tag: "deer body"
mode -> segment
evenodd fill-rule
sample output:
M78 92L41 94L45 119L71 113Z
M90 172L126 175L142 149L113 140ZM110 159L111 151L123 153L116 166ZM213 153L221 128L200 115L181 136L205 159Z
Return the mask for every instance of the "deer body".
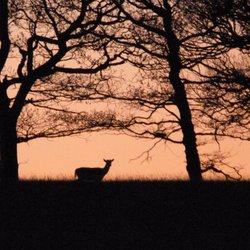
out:
M101 181L103 178L108 172L110 168L113 161L113 159L111 160L104 160L106 163L104 167L105 168L91 168L85 167L77 168L75 171L75 177L79 178L77 179L79 180L92 181Z

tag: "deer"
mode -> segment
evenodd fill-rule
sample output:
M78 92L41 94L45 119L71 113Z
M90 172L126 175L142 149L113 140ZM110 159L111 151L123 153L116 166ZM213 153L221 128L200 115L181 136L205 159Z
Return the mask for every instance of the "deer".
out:
M106 164L105 164L104 168L96 168L82 167L75 169L75 179L77 176L78 180L89 181L97 181L97 182L101 181L108 172L114 159L110 160L108 160L102 159L104 160Z

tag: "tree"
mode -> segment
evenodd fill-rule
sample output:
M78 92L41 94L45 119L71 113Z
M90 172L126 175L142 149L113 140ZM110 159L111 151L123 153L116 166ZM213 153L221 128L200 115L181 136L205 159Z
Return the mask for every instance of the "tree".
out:
M120 128L126 132L137 137L158 139L183 144L185 148L188 173L191 181L202 181L202 174L207 170L215 170L215 166L203 164L203 170L197 147L197 137L214 137L217 142L219 137L229 136L244 139L240 134L244 126L240 124L237 135L231 129L229 133L224 133L229 123L224 123L215 116L211 116L206 108L214 98L219 105L218 110L212 109L218 116L224 113L224 118L228 112L223 99L223 92L231 94L225 89L220 91L217 97L206 95L213 88L215 81L210 77L209 72L204 73L208 68L207 66L217 62L222 56L227 54L230 50L214 36L218 34L223 35L220 31L225 23L221 22L212 23L205 20L201 22L202 18L199 12L194 12L194 8L189 10L189 6L195 6L202 11L210 1L195 1L194 5L185 1L153 1L143 0L134 2L129 0L123 1L113 0L122 13L124 20L124 30L113 38L116 42L125 46L127 50L127 61L149 73L150 84L144 78L138 86L130 87L124 93L110 92L105 95L137 106L139 112L133 114L130 121L126 120L125 125ZM218 7L210 5L209 14ZM224 130L218 130L217 124L223 125ZM162 111L166 112L165 118L159 115ZM177 137L180 130L184 138ZM215 162L222 163L221 158L218 162L215 158ZM211 80L204 80L205 76ZM224 172L217 169L217 172Z
M139 1L135 2L129 1L114 1L119 9L123 14L128 23L126 24L128 28L128 32L133 33L128 38L124 36L117 37L117 41L137 49L128 50L128 55L134 55L136 60L130 59L136 66L144 65L149 62L142 59L149 55L155 59L157 67L164 69L165 78L171 84L172 92L170 95L173 101L169 100L169 95L165 95L165 100L170 101L169 105L174 105L178 108L179 115L174 115L176 120L180 126L183 137L182 142L184 144L187 164L186 167L191 181L202 181L200 160L197 148L196 137L192 120L192 116L184 83L181 78L181 70L185 67L181 55L181 44L179 35L176 31L176 17L173 15L175 7L170 3L174 1ZM142 135L149 133L157 137L163 137L164 133L146 131ZM140 99L140 104L154 104L154 102ZM161 105L157 102L156 110ZM163 109L167 102L162 102ZM170 135L172 132L167 137L170 141ZM134 96L128 100L135 99ZM150 67L151 72L154 70Z
M196 29L201 30L207 30L206 37L212 39L216 42L215 46L223 48L222 52L215 60L204 60L201 64L204 71L194 71L198 79L197 83L203 87L195 89L198 95L198 99L203 100L203 110L202 115L207 117L214 122L214 128L217 134L225 135L233 137L237 137L245 140L249 140L249 95L250 91L249 78L250 69L249 64L249 50L250 46L249 39L250 38L249 31L249 9L250 7L248 2L243 0L223 1L203 0L205 1L192 1L194 2L183 1L184 5L187 10L185 12L193 22Z
M81 89L87 88L95 81L102 81L102 71L113 65L118 65L122 63L120 56L121 52L110 50L110 39L106 38L101 39L95 34L101 34L106 27L110 28L119 21L117 12L111 2L87 0L78 1L74 0L67 1L51 0L26 1L4 0L0 2L1 13L0 18L0 143L0 163L2 180L18 180L17 142L22 142L41 137L56 137L69 135L97 129L108 124L103 124L103 114L106 120L113 119L111 115L98 112L90 114L77 108L73 109L73 99ZM86 94L85 99L89 99Z

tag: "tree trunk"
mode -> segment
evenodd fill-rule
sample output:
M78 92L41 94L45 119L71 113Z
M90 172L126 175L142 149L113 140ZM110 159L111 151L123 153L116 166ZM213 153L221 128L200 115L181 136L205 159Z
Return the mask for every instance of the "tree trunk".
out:
M183 135L183 143L185 148L185 152L187 164L186 168L191 182L198 182L202 181L201 166L198 152L197 148L196 137L192 120L192 116L191 112L187 98L185 87L180 77L180 73L182 68L182 64L180 54L180 42L177 37L173 29L172 24L172 15L171 8L167 1L165 1L164 5L166 12L164 18L164 25L166 36L166 40L168 47L168 55L167 59L170 68L169 77L170 82L173 86L174 90L175 103L179 111L180 115L180 124Z
M17 147L16 116L14 117L12 110L10 108L10 101L7 95L7 90L8 86L4 80L0 82L0 181L17 181L18 179ZM1 0L0 3L1 14L0 17L0 44L1 42L0 51L0 74L6 63L8 56L10 48L10 43L8 27L8 0Z
M17 142L16 121L16 116L14 116L12 111L9 107L10 102L7 94L7 90L0 84L0 181L18 181L18 171L17 148Z
M180 80L178 84L174 83L175 95L175 99L176 105L178 108L180 115L180 125L182 130L183 136L183 143L185 148L185 152L187 164L186 166L189 177L191 181L198 182L202 181L201 166L198 151L197 149L196 136L194 129L194 126L192 122L192 117L189 105L187 99L186 93L184 85ZM178 78L177 81L178 83Z
M1 180L5 182L5 181L9 182L10 181L18 181L18 170L17 149L17 141L16 126L15 122L12 121L8 119L0 117L0 158L1 176Z

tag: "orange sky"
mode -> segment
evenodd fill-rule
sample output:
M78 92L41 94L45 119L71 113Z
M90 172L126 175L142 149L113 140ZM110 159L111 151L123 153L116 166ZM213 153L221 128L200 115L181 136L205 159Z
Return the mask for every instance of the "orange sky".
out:
M63 138L51 140L45 139L41 139L24 144L19 145L19 172L21 178L30 178L35 176L41 178L73 178L74 169L81 166L92 167L104 167L103 158L109 159L114 158L115 160L108 174L104 179L148 178L187 178L187 174L185 170L185 164L184 160L183 147L171 144L163 144L159 145L151 153L151 161L142 162L145 157L133 161L129 161L136 157L149 148L153 142L140 139L131 138L124 135L112 135L101 133L90 134L84 134L80 137ZM244 169L241 172L245 178L249 178L250 174L250 164L249 143L236 141L233 142L228 140L222 144L222 148L230 151L232 155L231 163L244 165Z
M153 141L132 138L124 135L113 135L102 133L96 133L88 134L86 133L78 137L61 138L52 140L44 139L35 140L28 143L19 145L19 172L21 178L28 178L36 176L40 178L65 178L73 178L74 169L81 166L92 167L104 167L103 158L110 159L114 158L115 160L109 173L105 179L148 178L188 178L185 166L184 146L180 145L176 145L169 143L165 144L161 143L150 153L151 159L142 163L145 157L132 161L130 160L135 158L148 149L153 145ZM250 178L250 165L249 142L242 142L238 140L226 139L221 145L222 151L229 151L233 157L228 161L235 166L245 166L241 173L246 178ZM129 82L134 82L137 74L138 70L133 67L126 65L126 69L123 65L120 69L124 78ZM206 145L201 148L199 152L205 152L218 150L218 144Z
M35 176L41 178L73 178L74 169L81 166L92 167L104 167L103 158L110 159L114 158L115 160L110 171L105 179L148 178L188 178L185 168L185 162L184 149L182 145L176 145L168 143L165 146L163 143L157 146L150 154L151 160L142 162L145 158L145 156L132 162L131 159L135 158L152 146L153 140L146 140L130 138L124 135L111 135L102 133L85 134L80 137L61 138L52 140L44 139L35 140L25 144L18 145L19 165L19 174L21 178L31 178ZM233 165L245 167L241 172L244 178L250 178L250 165L249 142L241 142L237 140L225 140L221 148L230 151L232 158L229 162ZM126 65L126 69L123 64L120 69L124 78L126 78L126 82L134 82L138 72L136 68ZM10 65L15 68L19 61L14 59L10 61ZM205 146L204 150L211 148L218 151L218 147L216 144L212 146Z
M145 140L132 138L124 135L113 135L102 133L95 133L89 134L85 133L82 136L56 139L52 140L44 139L35 140L28 143L23 143L18 146L19 163L19 174L21 178L32 178L35 176L39 178L73 178L74 169L81 166L92 167L104 167L103 158L114 158L115 160L109 173L105 179L150 178L184 178L188 178L185 168L185 162L184 149L182 145L166 144L161 143L150 153L151 159L142 163L145 157L132 161L130 160L135 158L152 146L153 140ZM249 142L241 142L237 140L225 140L221 149L230 151L232 158L229 162L233 165L245 167L241 172L244 178L250 178L250 165ZM125 70L123 65L122 73L128 82L133 81L137 73L137 69L130 67ZM204 147L205 151L209 149L219 150L216 144L212 146L208 145Z

